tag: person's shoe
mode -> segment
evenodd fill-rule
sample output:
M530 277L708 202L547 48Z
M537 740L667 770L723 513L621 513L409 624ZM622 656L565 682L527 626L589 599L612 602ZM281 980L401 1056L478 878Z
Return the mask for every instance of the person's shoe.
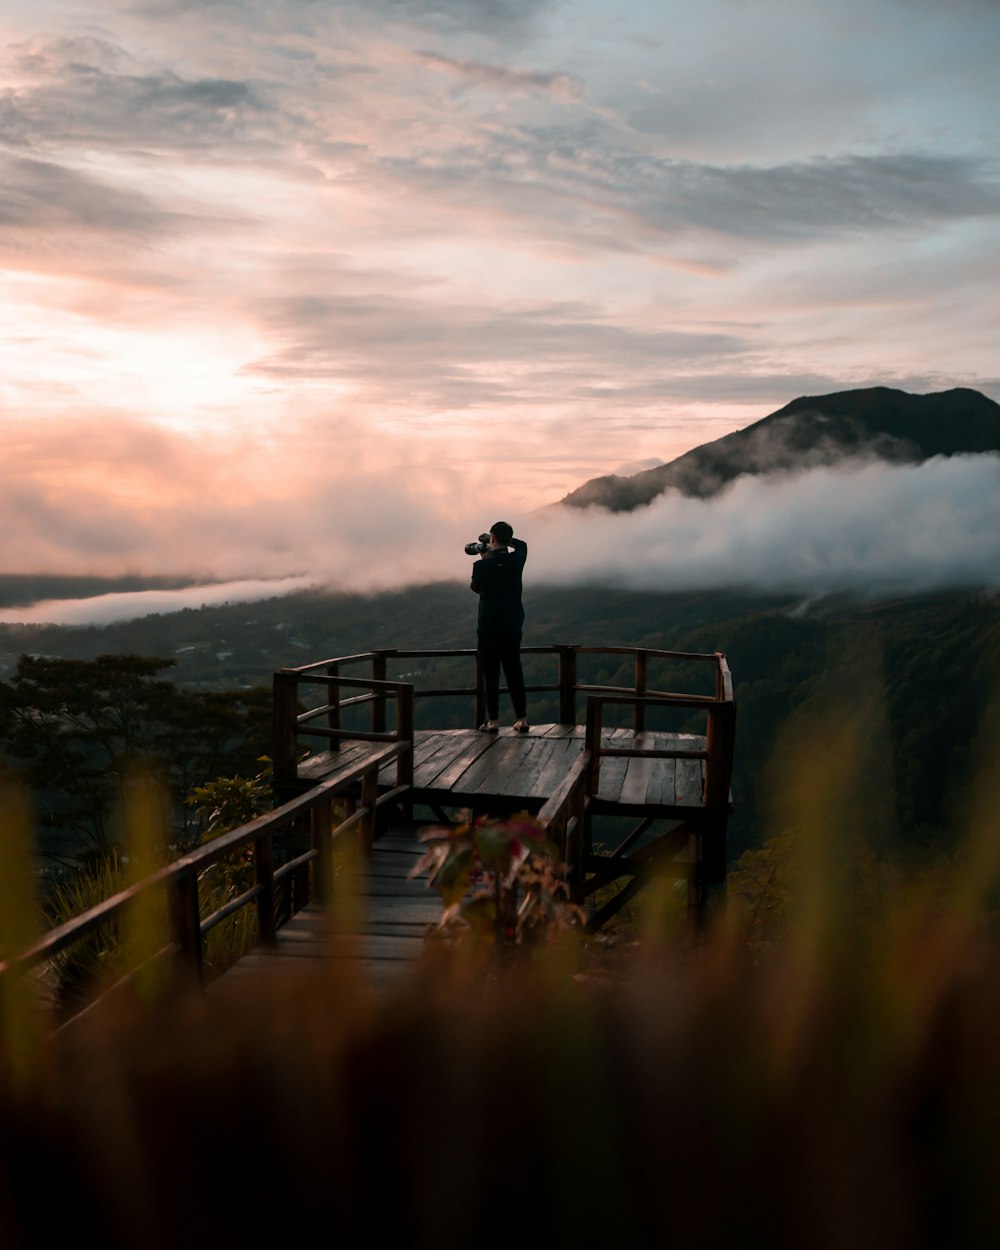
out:
M525 734L529 732L529 723L525 720L518 720L513 727L515 732Z
M499 730L499 724L491 724L488 722L484 722L479 728L480 732L492 734L498 734Z

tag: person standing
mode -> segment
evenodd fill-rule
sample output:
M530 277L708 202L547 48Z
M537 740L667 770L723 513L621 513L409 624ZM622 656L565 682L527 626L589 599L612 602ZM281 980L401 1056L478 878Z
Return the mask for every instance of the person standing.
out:
M472 566L471 590L479 595L477 648L485 693L487 720L479 727L482 732L497 733L499 729L499 679L502 666L516 719L513 730L520 733L528 733L525 686L520 657L520 648L524 617L522 601L522 572L527 556L527 543L513 536L512 527L505 521L494 523L489 532L489 544L481 559Z

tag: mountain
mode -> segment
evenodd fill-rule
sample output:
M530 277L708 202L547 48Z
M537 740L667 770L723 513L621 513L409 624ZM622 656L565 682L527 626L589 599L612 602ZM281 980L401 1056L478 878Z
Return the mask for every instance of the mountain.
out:
M613 511L630 511L648 503L669 488L694 497L711 496L739 475L795 471L831 464L850 457L865 456L900 463L916 463L938 455L1000 451L1000 405L973 389L957 388L922 396L880 386L815 397L802 397L748 427L702 445L668 463L628 476L609 475L592 479L565 497L560 503L579 508L597 506Z

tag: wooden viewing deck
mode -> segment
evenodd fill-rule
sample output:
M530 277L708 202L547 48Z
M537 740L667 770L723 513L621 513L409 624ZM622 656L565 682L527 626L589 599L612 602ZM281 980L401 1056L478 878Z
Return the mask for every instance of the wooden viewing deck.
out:
M367 795L356 782L346 793L374 814L368 838L371 847L380 828L424 805L443 823L465 808L475 815L503 816L526 811L538 817L562 849L573 894L581 902L610 882L626 879L621 893L590 918L597 928L660 871L686 876L693 924L703 924L708 892L725 884L725 843L735 731L735 707L730 673L724 655L679 653L633 647L525 647L525 661L542 656L557 669L551 682L527 682L528 694L558 710L559 721L536 725L525 736L506 729L494 737L471 729L414 728L418 706L445 699L469 701L468 724L477 725L486 719L478 660L474 650L378 650L282 670L274 677L274 762L277 793L288 798L321 783L336 782L381 748L399 748L368 777ZM472 679L460 684L428 685L393 677L393 667L412 676L426 666L437 675L445 664L457 665ZM608 847L595 845L594 820L634 817L640 822ZM612 663L631 678L629 685L584 679L585 664ZM668 677L678 675L702 688L683 693L658 688L651 683L657 667ZM670 720L701 720L700 732L653 724ZM326 748L299 759L306 739L319 739ZM380 820L375 815L380 805L395 813Z
M409 875L419 850L416 833L420 821L449 822L460 812L501 817L528 811L560 850L572 896L583 905L606 886L620 883L616 894L590 913L590 928L598 928L659 873L686 880L692 926L703 926L708 896L724 887L735 715L731 676L724 656L665 652L644 648L525 647L526 664L556 663L552 681L528 681L529 706L549 706L558 716L522 735L506 729L494 736L464 727L416 726L419 713L439 699L452 720L466 701L469 726L486 719L476 652L379 650L281 670L274 675L274 811L205 844L0 963L0 974L42 965L122 913L140 894L160 890L166 897L169 943L157 954L202 981L204 938L218 923L250 904L255 908L259 948L228 973L232 983L284 962L330 951L327 915L335 900L334 846L346 838L356 842L368 864L362 880L356 940L341 944L373 976L403 967L420 952L423 933L440 913L439 901ZM236 854L251 855L256 883L207 917L201 914L198 881L208 867ZM421 686L412 678L451 664L468 676L465 683ZM679 674L701 688L682 693L654 687L652 669ZM583 679L586 665L618 666L613 680ZM308 753L306 739L320 739L322 750Z
M526 736L505 728L496 737L473 730L418 730L414 732L413 777L408 798L412 804L423 804L440 813L444 807L462 807L491 814L540 810L582 754L586 744L585 726L547 724L534 726ZM591 810L642 815L654 809L658 814L683 818L692 806L702 806L704 788L704 737L619 728L602 733L605 756L618 749L624 753L600 771L591 801ZM334 780L370 752L371 744L355 742L336 753L326 753L305 761L298 769L297 780ZM634 751L679 751L697 752L697 758L652 758ZM384 765L379 774L380 790L394 785L394 765Z

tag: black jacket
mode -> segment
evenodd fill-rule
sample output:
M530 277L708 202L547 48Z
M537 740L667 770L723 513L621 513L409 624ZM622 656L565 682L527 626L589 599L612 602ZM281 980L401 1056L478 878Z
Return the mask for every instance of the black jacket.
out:
M514 550L500 550L483 557L473 565L471 587L479 596L478 632L480 636L520 636L524 619L524 612L521 600L522 586L522 572L527 556L527 545L522 539L512 538L510 545Z

